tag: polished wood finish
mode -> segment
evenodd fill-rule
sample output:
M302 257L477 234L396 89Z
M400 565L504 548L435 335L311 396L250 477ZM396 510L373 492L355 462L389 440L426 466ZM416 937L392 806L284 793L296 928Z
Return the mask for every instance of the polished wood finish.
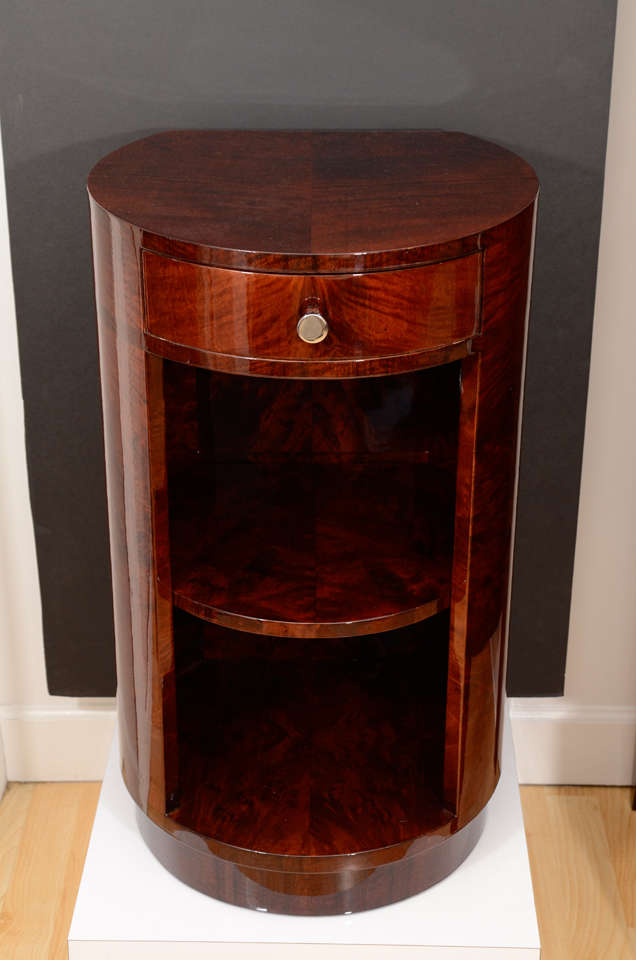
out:
M168 363L165 376L173 591L175 605L205 619L242 630L278 635L347 636L386 630L419 620L449 607L459 383L459 365L445 365L425 373L351 381L254 380L195 371L181 365Z
M236 847L307 859L357 854L443 831L453 818L440 801L443 764L446 662L448 655L448 615L443 614L424 623L378 635L309 642L292 637L274 647L263 638L205 626L192 617L178 622L180 642L177 652L177 700L181 791L172 814L176 821L207 837L213 822L217 839Z
M173 539L173 592L176 605L205 619L240 629L279 635L345 636L384 630L425 618L449 606L452 510L442 509L449 492L442 476L428 476L427 467L383 464L379 467L350 467L345 471L332 464L293 468L229 464L216 472L213 510L209 502L209 487L202 483L203 493L189 487L180 491L174 518L180 529ZM420 496L426 501L418 510Z
M104 158L89 177L104 404L124 778L139 807L143 835L162 862L193 886L236 904L302 914L368 909L415 893L453 870L474 844L499 773L500 722L521 383L537 182L527 163L495 145L460 134L420 131L351 133L185 131L149 137ZM296 336L296 321L304 308L321 309L331 327L326 341L308 346Z
M459 429L456 514L451 606L451 638L449 662L445 791L446 802L457 811L459 827L470 820L486 804L499 777L501 704L507 624L514 494L518 454L519 389L522 373L529 287L529 267L534 229L534 211L530 208L510 222L492 230L485 256L482 335L479 351L462 365L462 404ZM470 705L479 690L479 708Z
M119 220L141 231L141 246L179 258L222 267L283 273L353 273L446 260L481 249L481 235L535 203L537 181L533 169L521 158L495 144L457 132L417 130L388 131L181 131L162 133L131 143L105 157L91 172L88 184L93 201Z
M146 252L142 256L146 299L147 345L153 353L186 363L233 372L236 359L250 358L250 371L267 376L339 377L356 375L359 365L366 376L386 373L385 360L391 360L393 371L422 368L431 354L461 345L473 337L479 320L481 256L477 254L407 271L393 271L334 277L251 273L196 265ZM323 313L330 327L326 339L318 344L305 343L297 334L296 326L306 304ZM237 303L241 305L237 320Z

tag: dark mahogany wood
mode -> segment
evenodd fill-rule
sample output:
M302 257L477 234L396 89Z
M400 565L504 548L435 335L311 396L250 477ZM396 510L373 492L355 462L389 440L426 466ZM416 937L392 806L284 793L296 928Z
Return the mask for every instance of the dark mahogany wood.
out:
M293 273L350 273L446 260L480 249L480 235L532 205L537 193L536 174L524 160L495 144L457 132L415 130L389 131L181 131L161 133L127 145L101 160L90 174L88 185L92 200L118 219L142 230L144 247L184 259L231 268Z
M463 364L454 560L452 584L445 787L446 801L458 811L459 826L463 826L486 804L499 777L500 732L510 580L511 536L517 467L520 388L524 358L534 220L532 207L511 221L493 230L485 257L482 346L479 352ZM476 689L479 693L479 706L474 705Z
M440 881L458 867L475 846L484 827L486 809L460 831L453 834L430 834L412 843L400 844L382 850L382 858L366 866L357 863L357 856L324 858L314 871L305 869L306 857L297 870L290 857L273 867L259 864L241 864L240 851L210 843L205 850L187 843L188 834L181 830L175 835L161 828L138 808L137 819L142 836L157 858L166 868L194 888L208 894L212 891L217 899L262 911L301 915L346 914L379 907L402 900Z
M197 889L243 906L299 914L337 913L376 907L416 893L451 872L476 844L498 775L518 429L537 180L527 163L496 145L461 134L436 131L291 132L185 131L157 135L124 147L97 164L89 177L102 379L118 666L123 776L138 806L141 831L162 864ZM331 330L322 344L304 345L296 335L297 318L308 304L324 313Z
M465 358L472 350L472 341L462 341L442 347L420 352L400 353L387 357L330 361L278 360L210 353L187 345L178 345L147 333L145 337L145 348L154 355L165 359L239 375L261 377L280 377L302 379L321 377L354 378L372 376L381 376L437 366Z
M173 591L176 605L206 619L245 630L282 635L344 636L383 630L418 620L448 607L451 560L453 475L432 473L426 466L405 464L346 465L318 463L294 465L230 464L217 467L214 477L193 490L191 484L178 491L174 518L177 531L172 539ZM211 505L210 486L215 487Z
M180 790L172 816L182 825L236 847L298 857L323 857L364 852L444 830L452 818L441 802L448 637L448 616L443 614L430 621L380 635L329 640L320 644L297 642L292 638L277 644L274 654L262 638L213 628L192 637L188 624L178 621L180 642L177 652L177 708L179 715Z
M171 543L174 604L202 618L238 629L275 635L345 636L387 630L425 618L449 606L459 394L459 365L446 365L427 372L353 382L252 380L194 371L172 363L166 371L168 459L172 525Z
M294 364L294 376L338 377L355 375L358 363L364 367L364 376L386 372L384 360L391 358L393 371L423 367L432 353L461 345L473 337L479 319L481 257L477 254L407 271L391 271L337 277L263 274L201 266L145 252L142 259L145 285L148 344L153 353L184 362L195 356L197 365L227 371L229 358L248 358L259 363L259 375L288 376L290 363ZM322 312L329 324L328 337L320 343L310 344L300 340L295 327L306 304ZM237 318L237 302L240 306L240 322Z

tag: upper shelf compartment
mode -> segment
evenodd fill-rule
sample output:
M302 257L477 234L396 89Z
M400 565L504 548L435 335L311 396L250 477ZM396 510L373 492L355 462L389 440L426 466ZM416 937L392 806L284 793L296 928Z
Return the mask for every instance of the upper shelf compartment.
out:
M299 378L367 376L408 371L465 357L479 321L481 257L479 253L422 267L355 275L313 276L255 273L199 265L144 251L143 256L146 314L146 341L149 351L164 358L224 372ZM324 324L320 342L304 342L298 328L300 318L308 312Z
M453 542L459 384L459 363L392 377L341 381L244 378L163 362L172 588L175 605L196 616L235 629L278 636L339 637L376 633L427 618L448 606Z

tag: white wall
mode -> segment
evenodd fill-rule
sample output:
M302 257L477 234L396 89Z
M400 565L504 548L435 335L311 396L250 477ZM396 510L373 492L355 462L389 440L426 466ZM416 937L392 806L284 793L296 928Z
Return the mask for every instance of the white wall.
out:
M50 696L46 684L38 576L27 477L23 408L20 377L1 145L0 143L0 356L0 794L4 772L2 744L8 777L12 780L47 779L96 779L101 777L114 724L114 702L110 700L81 700Z
M631 291L636 268L633 246L636 204L636 1L619 0L588 410L565 692L563 699L512 700L513 727L522 782L633 783L636 751L636 592L632 580L636 567L636 380L633 370L636 351L636 318ZM26 473L23 417L4 192L0 184L0 478L0 739L4 744L9 779L93 779L101 776L114 721L114 705L112 700L79 700L49 696L46 687L36 561Z
M520 775L526 782L631 783L636 780L636 378L636 310L634 306L636 198L636 1L619 0L611 101L589 391L566 676L565 697L552 700L514 700L512 706Z

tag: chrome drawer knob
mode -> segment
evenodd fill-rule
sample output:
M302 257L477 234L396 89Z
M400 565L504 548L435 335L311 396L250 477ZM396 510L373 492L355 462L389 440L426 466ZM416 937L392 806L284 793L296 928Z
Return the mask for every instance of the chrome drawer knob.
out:
M319 312L313 311L309 311L304 313L300 318L297 325L297 331L299 338L306 343L313 344L321 342L327 337L329 329L327 321Z

